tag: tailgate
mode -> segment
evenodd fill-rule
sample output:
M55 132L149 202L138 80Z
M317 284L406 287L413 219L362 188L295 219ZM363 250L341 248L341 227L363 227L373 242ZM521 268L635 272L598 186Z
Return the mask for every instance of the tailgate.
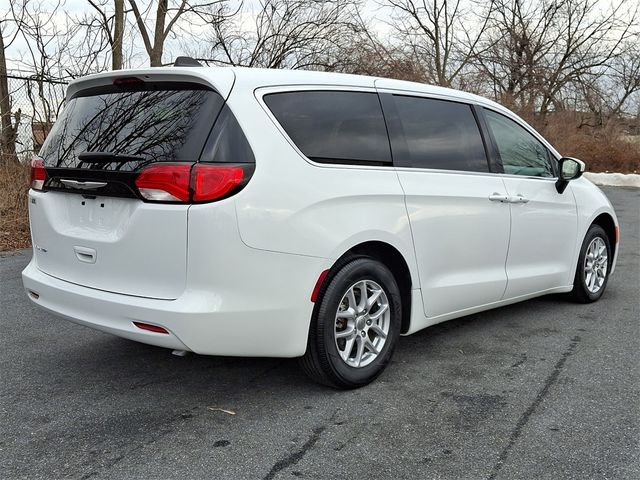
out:
M51 276L80 285L112 292L153 298L176 299L184 289L186 278L187 217L188 205L169 205L145 203L137 199L129 198L105 197L85 198L74 193L30 191L29 205L34 251L38 268Z
M189 202L159 190L156 184L146 185L144 196L135 183L140 173L151 167L166 166L166 185L176 185L180 177L170 176L177 172L187 172L200 161L203 150L232 85L233 74L228 71L206 73L204 69L154 69L138 71L118 72L90 77L75 82L69 87L66 106L47 138L34 164L41 179L32 184L29 202L31 230L36 264L41 271L54 277L83 286L116 293L160 299L175 299L184 291L186 282L187 228Z

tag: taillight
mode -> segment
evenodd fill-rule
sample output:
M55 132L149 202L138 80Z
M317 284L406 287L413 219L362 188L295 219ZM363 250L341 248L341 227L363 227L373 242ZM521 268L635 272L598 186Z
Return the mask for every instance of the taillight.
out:
M225 196L238 186L243 181L244 175L244 170L240 167L236 167L209 165L198 164L194 167L192 189L193 187L193 201L211 201Z
M170 202L207 202L226 197L247 180L245 170L242 166L215 165L209 164L156 164L144 169L134 181L142 197L149 201Z
M155 201L169 201L188 202L190 199L190 186L191 164L175 165L176 164L166 165L157 164L144 169L136 179L135 183L142 197L148 200Z
M31 163L31 188L35 190L42 190L47 177L46 171L44 167L41 159L34 159Z

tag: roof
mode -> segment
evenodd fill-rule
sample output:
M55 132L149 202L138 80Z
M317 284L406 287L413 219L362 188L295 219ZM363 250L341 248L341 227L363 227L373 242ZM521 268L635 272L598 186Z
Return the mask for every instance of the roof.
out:
M233 83L241 84L244 88L251 87L255 88L288 85L322 85L364 87L416 92L435 95L443 97L463 99L503 109L499 104L480 96L458 90L420 83L384 78L340 73L302 70L271 69L238 67L157 67L151 68L111 71L82 77L72 82L69 86L67 96L72 95L79 90L92 86L97 83L103 83L107 79L125 76L139 76L148 75L168 77L179 77L188 76L223 84L230 89Z

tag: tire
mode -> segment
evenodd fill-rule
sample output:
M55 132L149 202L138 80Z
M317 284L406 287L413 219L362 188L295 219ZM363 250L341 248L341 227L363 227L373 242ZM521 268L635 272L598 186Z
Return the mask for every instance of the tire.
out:
M310 327L307 350L300 360L301 367L310 378L317 382L339 389L352 389L367 385L379 376L388 364L398 341L401 327L401 294L393 274L385 265L369 257L358 257L343 265L328 281L321 291L315 307ZM367 292L368 302L363 302L363 291Z
M581 303L589 303L597 301L603 294L606 288L613 259L609 239L603 228L598 225L592 225L589 229L582 244L577 264L573 290L569 294L574 301ZM589 277L588 272L592 264L596 269L591 268L592 273ZM594 265L593 256L594 252L599 252L595 258L596 260ZM601 256L602 251L606 255L606 259Z

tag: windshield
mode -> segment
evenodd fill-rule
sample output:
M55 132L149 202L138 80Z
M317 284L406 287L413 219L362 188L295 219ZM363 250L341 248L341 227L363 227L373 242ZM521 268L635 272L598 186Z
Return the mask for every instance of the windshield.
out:
M70 168L86 168L110 170L131 171L153 162L198 161L211 128L224 102L223 98L215 92L195 84L147 84L127 89L116 86L88 91L72 98L55 124L40 152L45 167ZM98 152L112 155L112 161L91 162L92 155L79 155L86 152ZM125 157L118 159L118 155Z

